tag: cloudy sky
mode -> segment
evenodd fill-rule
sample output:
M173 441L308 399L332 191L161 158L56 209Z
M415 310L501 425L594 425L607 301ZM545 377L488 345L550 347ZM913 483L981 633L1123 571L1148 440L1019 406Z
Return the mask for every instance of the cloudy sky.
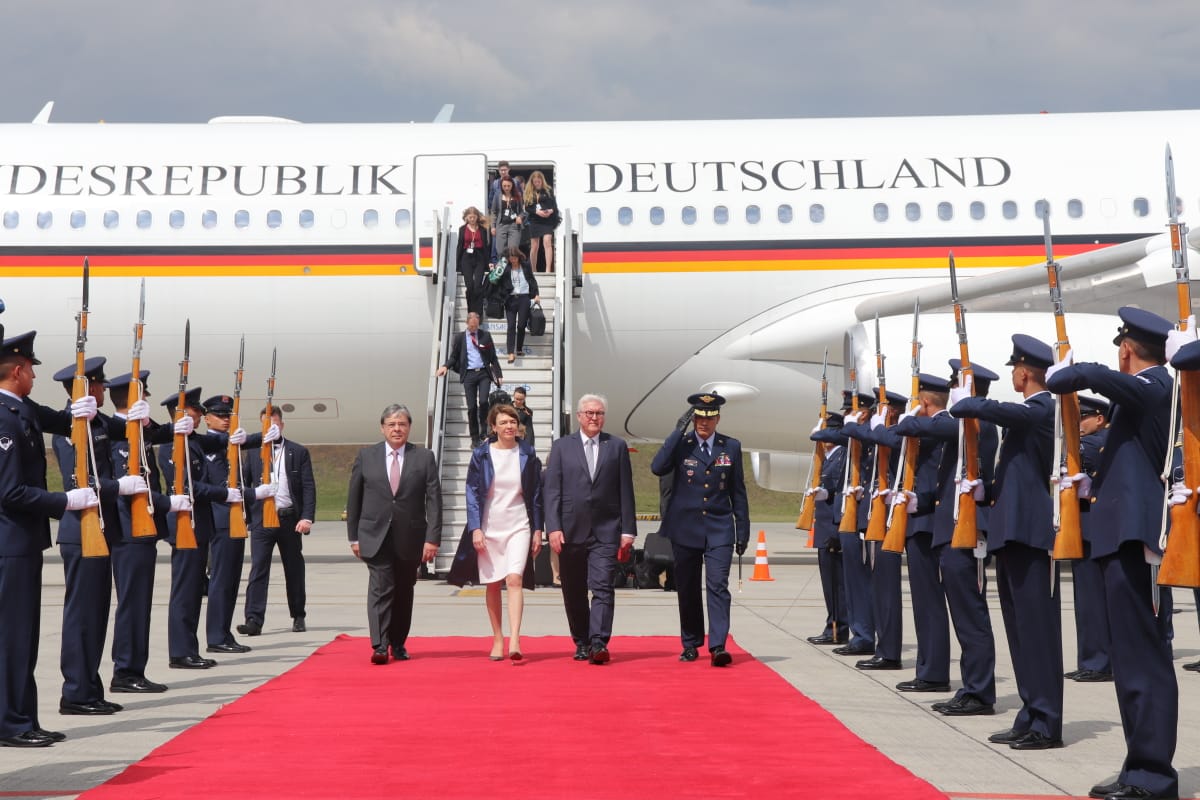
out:
M29 121L47 100L55 100L55 121L199 122L224 113L274 115L309 121L429 121L444 103L454 103L459 121L504 121L784 117L1156 109L1200 106L1200 4L1192 0L1060 0L914 0L907 2L804 0L603 0L414 2L410 0L208 0L186 3L173 0L6 0L0 39L0 121Z

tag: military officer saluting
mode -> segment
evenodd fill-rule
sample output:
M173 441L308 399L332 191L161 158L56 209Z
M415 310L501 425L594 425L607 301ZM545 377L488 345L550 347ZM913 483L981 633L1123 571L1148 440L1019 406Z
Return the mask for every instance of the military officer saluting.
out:
M728 586L729 571L734 551L740 556L745 551L749 537L748 502L744 479L741 442L716 432L725 398L714 392L691 395L688 399L693 415L694 432L686 434L687 422L670 433L650 465L654 475L674 474L673 489L660 532L672 543L683 649L680 661L695 661L705 637L704 615L701 603L701 577L704 573L709 623L708 647L712 666L723 667L732 663L732 655L724 648L729 628L731 598Z

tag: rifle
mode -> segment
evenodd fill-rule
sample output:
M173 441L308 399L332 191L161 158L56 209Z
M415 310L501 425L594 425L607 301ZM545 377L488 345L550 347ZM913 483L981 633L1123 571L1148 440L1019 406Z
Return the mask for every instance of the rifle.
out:
M882 546L885 551L898 553L903 551L906 539L909 516L907 502L900 505L892 504L889 512L887 533ZM905 493L912 492L914 487L920 446L919 437L905 437L902 447L902 466L903 486L897 478L897 490L902 489ZM920 370L919 309L919 300L914 307L913 335L911 345L911 382L909 411L915 411L919 404Z
M240 405L240 394L242 386L244 369L244 335L240 344L238 368L235 372L235 388L233 398L233 405L228 430L233 431L239 427ZM230 504L229 526L231 539L246 539L248 534L244 503L239 502ZM227 447L228 474L227 485L229 489L238 489L241 473L241 449L239 445L230 443Z
M1183 482L1194 491L1185 502L1164 510L1160 540L1163 556L1157 577L1157 585L1200 588L1200 519L1197 515L1197 500L1196 487L1200 485L1200 371L1176 371L1171 418L1171 432L1163 477L1166 491L1171 490L1174 447L1182 448ZM1185 331L1191 310L1189 275L1186 253L1187 228L1178 218L1172 155L1169 145L1165 155L1172 259L1175 270L1180 329ZM1157 613L1158 590L1152 590ZM1170 521L1169 538L1167 532L1168 513ZM1176 401L1182 413L1177 414Z
M1054 560L1072 560L1084 558L1081 528L1081 511L1075 482L1059 491L1059 479L1064 461L1067 477L1082 473L1080 438L1080 408L1077 394L1072 392L1056 396L1054 455L1052 462L1051 493L1053 500L1053 523L1056 533L1053 555ZM1043 213L1043 218L1047 276L1056 329L1056 356L1061 362L1071 348L1066 330L1064 306L1059 279L1060 266L1053 259L1048 208Z
M88 260L85 256L83 267L81 311L77 314L76 364L71 397L74 402L90 395L85 365L88 315L90 270ZM74 418L71 427L71 440L74 451L74 483L76 488L87 488L91 483L91 475L95 473L90 467L93 446L90 420L83 418ZM80 510L81 540L82 557L105 557L109 555L109 549L104 536L103 522L98 505ZM95 491L99 492L98 480Z
M954 519L955 523L951 544L953 548L974 549L978 543L977 514L976 502L973 492L965 493L954 491ZM974 481L979 479L979 421L974 418L964 418L959 421L958 467L954 476ZM959 299L954 256L949 253L949 268L953 308L960 352L960 385L965 386L970 380L974 397L973 370L970 365L968 342L965 320L965 309Z
M190 456L187 435L176 433L173 440L172 455L175 470L173 488L173 493L177 495L191 494L191 483L185 477L190 464ZM175 422L180 421L187 412L186 400L190 349L190 319L185 322L185 337L183 358L180 364L179 390L176 411ZM176 533L175 548L185 550L198 548L192 522L192 514L190 510L176 511Z
M140 378L140 367L144 322L145 298L145 282L143 278L141 282L138 318L134 328L134 343L132 353L132 362L129 401L134 402L144 400L144 388ZM132 495L131 502L131 532L133 537L149 537L157 535L157 530L153 517L153 508L149 493ZM127 461L127 476L143 476L142 458L145 452L144 436L142 422L138 420L131 420L126 422L126 436L129 447L129 455Z
M876 444L873 465L876 481L876 492L871 501L867 531L865 537L866 541L883 541L887 530L888 516L888 497L887 492L890 487L888 472L891 458L891 447ZM885 364L885 357L882 351L878 314L875 318L876 360L879 393L877 414L883 414L886 419L891 408L886 393Z
M267 385L267 393L262 428L262 432L265 436L271 424L273 409L272 403L275 386L276 360L277 350L273 348L271 370ZM278 528L280 524L274 497L267 497L262 502L262 523L264 528ZM264 441L260 449L260 457L262 461L262 476L261 480L264 485L271 483L273 463L272 443Z
M846 472L842 501L842 516L839 526L839 533L857 533L858 497L848 491L853 486L859 486L861 479L861 441L851 438L847 447ZM852 335L849 340L850 346L850 358L848 387L851 397L851 417L857 422L859 408L857 382L857 374L853 351L853 340Z
M815 511L816 503L814 493L820 486L822 468L825 456L824 448L818 443L810 463L810 472L806 483L808 491L802 500L800 513L795 528L809 531L808 547L814 546ZM828 363L828 347L824 354L821 381L821 393L820 426L823 431L827 425L828 409L827 405L828 395L827 367Z

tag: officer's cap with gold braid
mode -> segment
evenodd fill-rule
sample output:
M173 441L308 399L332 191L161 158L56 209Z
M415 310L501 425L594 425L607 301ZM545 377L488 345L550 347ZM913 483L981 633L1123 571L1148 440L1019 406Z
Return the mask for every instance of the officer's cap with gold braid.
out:
M691 405L694 410L694 416L703 417L714 417L720 415L720 407L726 402L725 398L714 392L693 394L687 398L687 402Z

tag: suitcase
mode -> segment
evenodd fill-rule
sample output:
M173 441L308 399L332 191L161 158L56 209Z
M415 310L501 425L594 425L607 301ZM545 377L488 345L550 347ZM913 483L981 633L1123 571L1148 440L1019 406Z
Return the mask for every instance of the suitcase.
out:
M540 303L533 303L530 308L527 324L528 331L531 336L544 336L546 328L546 320L545 315Z

